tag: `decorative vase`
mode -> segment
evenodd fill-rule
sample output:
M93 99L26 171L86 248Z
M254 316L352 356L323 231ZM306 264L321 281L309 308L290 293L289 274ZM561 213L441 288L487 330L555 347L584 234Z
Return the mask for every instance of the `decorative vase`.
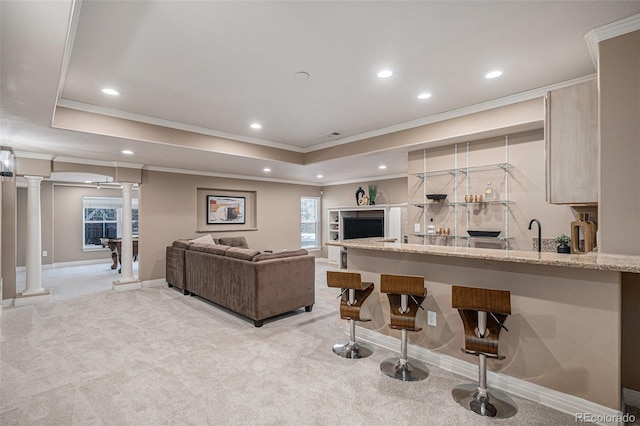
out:
M587 253L592 251L596 244L596 234L597 226L595 222L588 220L588 214L581 213L578 220L571 223L571 253ZM581 236L582 236L583 246L581 249L580 244Z
M365 196L365 192L362 187L360 187L356 190L355 194L356 200L356 205L362 205L361 199Z
M570 254L571 252L571 248L570 246L565 244L562 244L557 246L557 253Z

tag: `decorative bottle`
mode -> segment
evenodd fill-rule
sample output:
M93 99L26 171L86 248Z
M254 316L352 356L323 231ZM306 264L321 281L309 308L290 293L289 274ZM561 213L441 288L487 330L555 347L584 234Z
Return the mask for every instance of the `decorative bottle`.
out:
M361 199L365 196L365 192L362 187L360 187L356 190L355 195L356 201L356 205L362 205Z
M427 234L430 235L435 235L436 233L436 229L434 221L433 217L432 219L431 217L430 222L427 228Z
M487 186L484 191L484 200L485 202L489 202L494 200L494 193L491 182L488 182Z

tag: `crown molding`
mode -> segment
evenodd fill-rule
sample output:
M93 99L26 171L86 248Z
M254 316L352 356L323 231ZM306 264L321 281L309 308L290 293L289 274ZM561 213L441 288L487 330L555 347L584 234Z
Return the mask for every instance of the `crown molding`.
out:
M61 156L57 156L52 160L55 162L63 162L75 164L82 164L98 166L111 167L119 167L137 169L142 169L144 166L144 164L136 163L132 163L116 161L108 161L88 159L71 157Z
M136 114L88 104L61 98L57 102L57 106L112 117L163 127L216 137L222 138L234 141L242 142L301 153L304 152L301 148L285 144L223 132L197 126Z
M364 182L378 181L399 178L406 178L407 174L399 174L361 178L353 180L330 182L314 182L294 180L272 178L243 175L198 171L182 169L151 166L145 166L142 170L170 173L224 178L249 180L254 181L260 181L298 185L304 185L322 187Z
M337 140L317 145L312 148L304 152L310 152L342 145L348 143L414 128L469 115L511 105L530 100L543 97L550 91L592 80L596 78L596 74L592 74L585 76L549 85L512 95L458 109L395 125Z
M14 151L14 156L17 158L33 159L44 160L48 160L50 161L54 159L54 156L50 154L38 153L19 151Z
M240 175L224 173L209 172L193 170L182 169L151 166L144 166L142 170L154 171L159 172L191 175L237 179L271 182L298 185L321 186L326 185L321 182L314 182L290 180L246 175Z
M636 14L624 19L596 28L588 32L584 37L592 60L598 70L599 56L599 49L598 44L603 41L629 33L635 31L640 30L640 14Z

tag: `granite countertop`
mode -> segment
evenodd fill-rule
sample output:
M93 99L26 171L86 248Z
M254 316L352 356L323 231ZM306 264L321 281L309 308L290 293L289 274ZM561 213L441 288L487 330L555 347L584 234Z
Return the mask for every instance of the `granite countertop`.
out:
M605 254L594 252L583 254L563 254L531 251L490 249L399 243L382 241L378 239L352 239L354 240L333 241L327 242L326 245L339 246L359 249L420 254L436 256L456 257L500 261L517 263L604 270L624 272L640 273L640 256L632 256Z

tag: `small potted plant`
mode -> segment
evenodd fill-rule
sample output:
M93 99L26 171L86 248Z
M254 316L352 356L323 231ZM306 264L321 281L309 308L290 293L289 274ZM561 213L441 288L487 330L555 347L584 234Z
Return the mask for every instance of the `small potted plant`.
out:
M375 200L377 196L378 188L377 190L377 185L373 184L368 186L368 194L369 204L371 205L375 205Z
M565 234L561 234L555 238L555 242L558 244L557 249L557 253L567 253L565 254L571 253L571 250L569 245L570 241L570 237Z

